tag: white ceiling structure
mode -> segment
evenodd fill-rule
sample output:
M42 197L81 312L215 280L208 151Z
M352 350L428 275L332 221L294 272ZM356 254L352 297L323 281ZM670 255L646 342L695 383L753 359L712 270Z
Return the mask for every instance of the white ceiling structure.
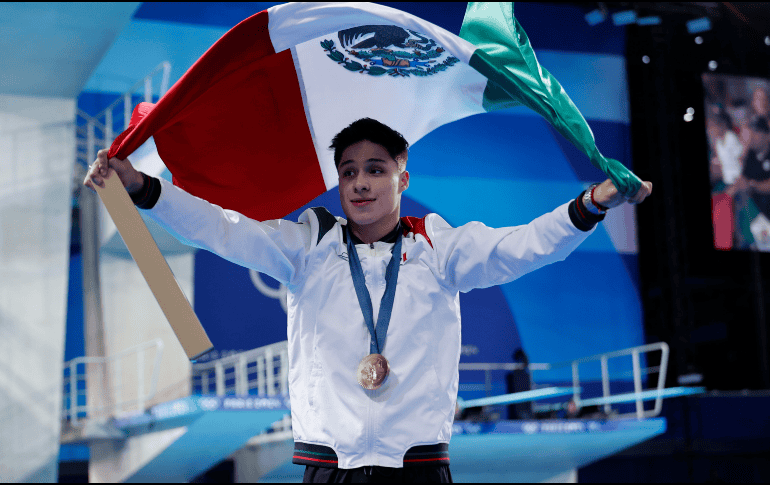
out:
M93 72L120 32L129 21L141 2L67 3L29 2L9 3L0 3L0 94L53 97L77 97Z

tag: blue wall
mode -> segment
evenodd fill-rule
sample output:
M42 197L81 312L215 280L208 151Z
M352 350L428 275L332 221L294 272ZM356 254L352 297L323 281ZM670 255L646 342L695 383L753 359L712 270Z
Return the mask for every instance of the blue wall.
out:
M68 286L66 330L64 360L66 362L78 357L85 355L83 313L82 257L79 251L70 255Z

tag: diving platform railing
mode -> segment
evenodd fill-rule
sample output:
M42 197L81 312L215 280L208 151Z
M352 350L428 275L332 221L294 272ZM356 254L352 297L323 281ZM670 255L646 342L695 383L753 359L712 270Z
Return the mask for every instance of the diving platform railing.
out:
M87 419L98 418L108 419L122 414L129 409L144 412L146 405L155 395L164 345L161 339L157 339L132 347L108 357L78 357L64 364L62 419L71 426L78 426L79 422ZM134 377L129 386L125 385L126 375ZM91 379L91 396L88 392L88 383ZM105 388L105 383L110 383L109 388Z
M197 394L222 396L227 395L244 395L255 394L263 396L269 396L288 393L288 353L287 340L277 343L243 352L216 360L203 363L194 363L192 369L192 385L193 393Z
M703 388L684 388L664 389L670 348L664 341L557 363L533 363L528 365L521 363L499 364L473 363L460 363L460 371L484 371L485 381L483 389L488 397L461 402L463 408L507 404L570 395L577 409L589 406L602 406L606 415L620 418L634 416L640 419L658 416L662 409L662 400L667 397L703 392ZM569 367L572 377L572 387L543 387L534 390L491 397L493 371L506 371L527 370L533 373L537 371L550 371ZM614 379L632 377L634 392L611 395L609 360L630 356L632 369L630 373L614 374ZM599 361L601 373L602 397L582 398L585 389L581 386L580 373L581 365ZM642 354L660 352L660 365L641 368ZM636 408L634 412L621 414L613 414L612 404L635 403ZM644 389L643 377L650 374L658 374L656 385L653 389ZM569 403L557 403L537 407L542 411L565 409ZM460 391L482 390L478 385L460 384ZM643 402L655 400L654 409L645 410Z
M532 363L528 364L460 363L459 371L484 371L487 397L467 400L457 399L461 408L502 405L570 396L576 407L601 406L608 417L619 418L634 416L639 419L658 416L662 409L662 399L670 397L702 393L704 388L664 388L665 384L669 351L667 344L660 342L553 364ZM72 425L87 417L115 417L127 411L142 413L155 392L163 343L159 339L129 349L109 358L82 357L65 364L65 385L62 417ZM284 341L208 362L192 364L192 394L214 396L275 396L288 394L288 342ZM491 396L493 371L522 370L547 371L567 367L572 371L572 387L545 386L522 392ZM87 365L95 365L102 373L111 372L113 389L103 393L108 404L81 403L86 395L85 377ZM610 359L631 357L634 392L611 393L609 363ZM602 397L584 396L585 389L581 386L580 373L581 365L598 361L601 367ZM126 358L136 355L136 392L125 394L121 378L121 369L126 369ZM651 352L661 352L659 366L642 368L641 355ZM635 402L635 412L622 414L613 413L612 405ZM646 390L643 385L643 375L658 374L655 387ZM541 409L565 409L569 402L539 405ZM155 347L154 363L148 364L146 356ZM654 407L648 411L643 408L646 401L655 401ZM151 379L145 380L147 365L152 365ZM612 377L628 378L627 372ZM475 386L463 382L460 391L465 386ZM288 428L288 421L282 428Z
M627 402L615 396L614 401L610 395L610 381L608 367L609 359L630 356L632 360L634 391L631 395L636 406L635 414L637 418L653 417L659 415L662 409L663 390L665 385L669 353L669 346L664 342L650 344L591 356L575 360L551 365L549 370L569 366L572 372L573 388L578 389L580 384L579 371L580 364L599 361L601 366L602 382L602 398L590 400L593 405L603 405L605 413L610 414L612 403ZM643 404L644 400L642 396L643 391L642 374L650 374L657 373L658 377L656 389L658 392L656 396L654 410L645 410ZM640 362L642 354L648 353L661 351L660 365L656 367L649 367L642 370ZM582 401L580 391L576 390L573 396L573 400L578 408L590 405L588 401ZM618 417L633 415L635 413L627 413Z
M460 401L462 407L490 406L538 400L570 395L577 408L600 405L606 414L617 418L635 416L640 419L658 416L662 409L662 400L667 397L703 392L703 388L685 388L665 389L669 347L665 342L659 342L558 363L506 364L482 363L460 363L459 371L483 371L485 375L484 389L488 397L472 400ZM193 364L192 383L194 393L206 395L255 395L269 396L288 393L288 355L286 341L205 363ZM523 370L525 366L528 371L549 371L567 367L572 371L572 387L542 387L534 390L491 397L493 371ZM630 376L633 380L634 392L630 393L611 394L609 360L630 356L632 370ZM583 398L584 390L581 386L580 373L581 365L598 361L601 367L602 397ZM660 365L651 367L641 367L641 356L652 352L660 352ZM612 404L636 403L635 413L613 414ZM656 385L653 389L644 389L643 377L650 374L658 374ZM655 402L653 410L645 410L643 402L651 400ZM565 408L567 403L550 404L549 409ZM470 389L475 384L460 384L461 391ZM627 373L613 375L614 379L629 377Z
M95 160L97 150L109 147L118 134L128 128L134 107L134 96L141 91L144 102L152 102L154 98L153 80L160 74L160 83L158 89L158 99L166 93L169 87L171 64L167 61L163 61L143 78L138 81L128 90L96 115L90 115L77 108L76 114L79 119L76 134L76 161L85 168Z

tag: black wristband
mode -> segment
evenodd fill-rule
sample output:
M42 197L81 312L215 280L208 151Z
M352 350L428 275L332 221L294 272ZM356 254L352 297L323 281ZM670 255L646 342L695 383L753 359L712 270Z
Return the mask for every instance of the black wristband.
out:
M574 200L570 204L568 210L569 216L575 227L582 231L586 232L592 229L596 224L604 219L606 214L594 214L587 210L582 201L585 190Z
M133 202L138 208L145 209L151 209L157 202L159 198L161 189L160 182L157 178L149 176L141 172L143 179L143 185L137 192L129 194Z

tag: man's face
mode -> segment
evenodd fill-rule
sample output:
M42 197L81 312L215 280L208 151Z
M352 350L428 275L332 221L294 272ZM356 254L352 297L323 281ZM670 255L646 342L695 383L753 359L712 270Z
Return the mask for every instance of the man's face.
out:
M392 158L384 147L367 140L363 140L345 149L342 155L338 169L340 199L343 210L347 218L360 225L369 225L399 211L400 207L400 194L408 187L409 175L407 171L400 171L398 162ZM401 155L396 157L401 161Z

